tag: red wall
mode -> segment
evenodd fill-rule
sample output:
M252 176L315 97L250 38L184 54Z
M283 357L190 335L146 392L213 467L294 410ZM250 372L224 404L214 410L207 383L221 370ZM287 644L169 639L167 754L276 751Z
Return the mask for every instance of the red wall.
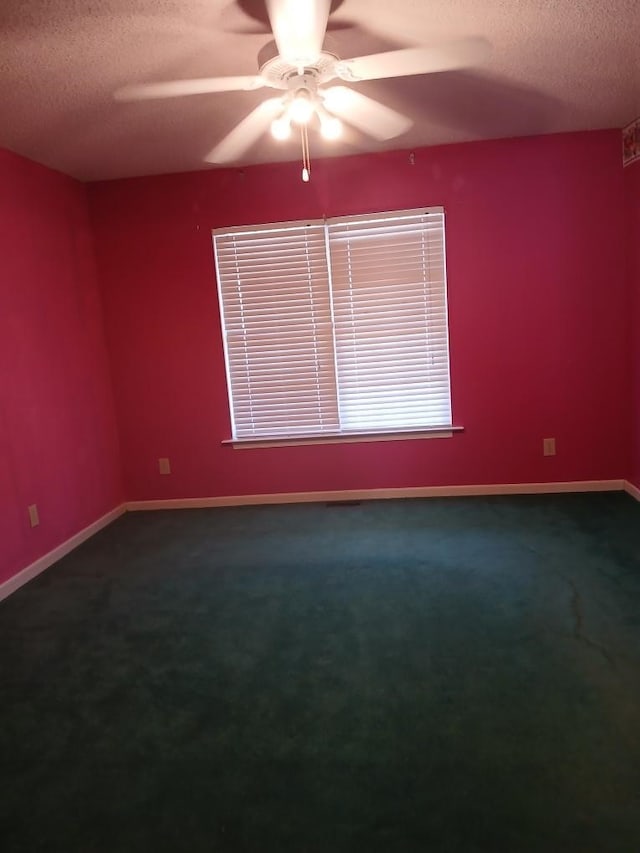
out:
M412 166L405 151L313 162L312 183L302 184L296 163L117 181L90 186L90 198L116 396L127 498L144 499L446 484L470 484L622 478L627 474L630 370L627 329L623 184L619 130L419 149ZM213 227L442 204L446 207L454 422L466 430L452 439L343 444L235 451L219 444L230 432L210 232ZM556 437L557 457L542 457L542 438ZM158 475L157 458L171 457L172 476Z
M119 504L122 499L116 427L85 189L73 180L0 149L0 427L0 583ZM30 529L27 506L34 503L38 506L41 526Z
M631 423L632 428L631 451L631 472L628 479L640 489L640 160L636 162L625 169L625 211L627 223L627 238L629 273L629 280L631 292L632 342L632 395L633 407Z

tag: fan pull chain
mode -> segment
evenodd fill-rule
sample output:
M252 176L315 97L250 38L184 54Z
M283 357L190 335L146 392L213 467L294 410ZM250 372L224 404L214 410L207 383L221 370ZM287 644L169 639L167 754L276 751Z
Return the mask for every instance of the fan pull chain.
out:
M302 123L301 128L302 158L302 179L304 182L308 182L310 178L310 159L307 125Z

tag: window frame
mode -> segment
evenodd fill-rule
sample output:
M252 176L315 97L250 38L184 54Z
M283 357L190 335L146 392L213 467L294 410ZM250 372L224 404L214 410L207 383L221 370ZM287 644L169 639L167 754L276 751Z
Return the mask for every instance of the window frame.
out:
M312 444L400 440L451 437L463 428L453 425L451 381L451 362L446 244L445 210L440 206L316 219L217 228L211 230L223 343L227 392L232 438L223 440L222 444L245 448L306 445ZM386 219L416 218L430 214L441 215L441 226L434 228L441 242L442 260L442 281L437 281L444 310L444 320L439 332L444 335L445 347L439 351L446 356L446 391L450 422L430 425L394 426L316 431L249 435L237 435L234 405L234 392L230 368L230 358L228 344L229 329L227 325L218 251L218 239L225 239L234 234L243 235L254 233L323 226L328 280L328 296L332 325L333 359L336 381L335 391L337 411L341 411L338 358L336 346L335 312L335 298L333 290L330 236L331 226L351 224L355 227L366 225L367 221L380 222ZM429 329L429 310L425 308L425 332ZM429 287L429 279L426 273L422 281L425 288ZM424 234L431 229L423 219Z

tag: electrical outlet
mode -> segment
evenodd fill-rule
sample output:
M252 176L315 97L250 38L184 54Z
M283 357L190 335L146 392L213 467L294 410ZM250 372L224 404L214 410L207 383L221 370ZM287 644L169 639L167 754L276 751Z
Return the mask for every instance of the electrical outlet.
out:
M170 461L169 458L159 458L158 462L159 466L159 473L163 475L167 475L171 473Z
M28 511L31 527L35 527L39 525L39 517L37 505L33 503L33 505L28 506Z
M555 438L543 438L543 456L556 456L556 443Z

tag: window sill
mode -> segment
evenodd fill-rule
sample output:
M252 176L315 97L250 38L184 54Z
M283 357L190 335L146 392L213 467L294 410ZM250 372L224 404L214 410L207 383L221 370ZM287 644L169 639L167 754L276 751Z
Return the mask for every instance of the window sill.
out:
M326 444L356 443L441 438L451 438L453 434L464 431L464 427L458 426L441 427L412 430L382 432L359 432L335 434L277 437L258 439L252 438L223 440L222 444L231 446L235 449L249 449Z

